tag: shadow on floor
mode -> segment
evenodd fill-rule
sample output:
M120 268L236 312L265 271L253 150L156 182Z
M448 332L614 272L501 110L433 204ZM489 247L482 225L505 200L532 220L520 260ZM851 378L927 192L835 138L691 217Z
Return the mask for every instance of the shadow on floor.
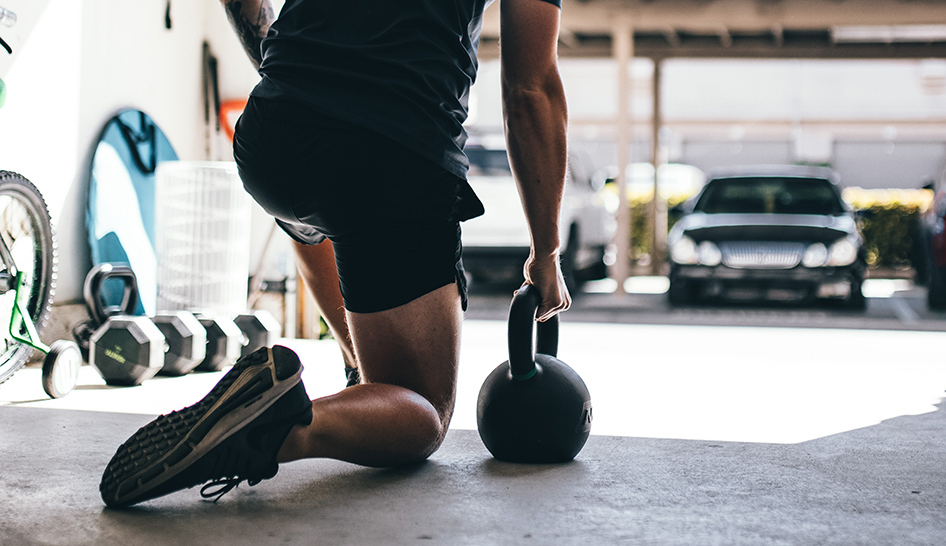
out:
M254 487L243 485L215 503L200 500L196 487L125 510L111 510L103 507L97 489L101 472L119 443L150 418L146 416L0 406L0 510L0 544L229 544L412 544L422 539L444 544L613 544L623 542L657 544L934 544L946 536L946 413L942 403L935 412L894 418L873 426L798 444L786 445L593 436L575 462L562 465L515 465L492 460L475 431L451 431L442 449L427 463L396 469L369 469L330 460L310 460L284 465L277 476Z

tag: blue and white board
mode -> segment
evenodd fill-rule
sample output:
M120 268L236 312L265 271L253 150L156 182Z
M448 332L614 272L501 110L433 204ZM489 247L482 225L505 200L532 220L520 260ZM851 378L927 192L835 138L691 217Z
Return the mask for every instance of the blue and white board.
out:
M156 311L155 197L155 169L160 162L177 160L177 155L165 135L146 114L138 110L129 109L118 113L106 123L92 158L86 221L93 266L106 262L129 265L135 273L140 293L136 315L153 315ZM115 279L106 282L101 295L106 305L120 305L123 293L120 281Z

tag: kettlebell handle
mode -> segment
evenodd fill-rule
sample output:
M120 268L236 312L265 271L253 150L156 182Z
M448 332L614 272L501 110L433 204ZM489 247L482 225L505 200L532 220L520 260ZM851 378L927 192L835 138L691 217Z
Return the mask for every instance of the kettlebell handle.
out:
M511 303L508 322L508 341L509 361L513 378L519 380L528 380L536 374L535 354L540 353L555 357L557 353L558 344L559 320L557 315L544 322L536 322L535 318L540 302L540 296L536 288L530 285L523 285L515 294ZM533 327L537 331L535 350L533 350Z
M106 262L95 266L87 276L83 288L83 296L90 314L97 325L104 324L110 314L117 312L123 314L133 314L138 302L139 295L136 276L130 266L110 263ZM118 278L124 282L122 300L117 308L107 308L102 298L102 292L104 284L109 278Z

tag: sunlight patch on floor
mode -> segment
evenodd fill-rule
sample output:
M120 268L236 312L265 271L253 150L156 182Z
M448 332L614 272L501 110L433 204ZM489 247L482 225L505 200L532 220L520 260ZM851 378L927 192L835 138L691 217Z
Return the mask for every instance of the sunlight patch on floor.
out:
M877 424L888 419L934 411L943 400L946 383L946 365L940 357L946 332L875 331L567 323L562 326L559 356L583 377L591 393L594 407L593 434L601 435L765 443L797 443ZM63 399L51 400L43 393L39 368L22 369L0 388L0 405L147 414L166 413L194 403L211 389L223 372L194 374L178 378L159 377L132 388L107 387L93 369L84 365L78 388ZM505 322L472 320L465 322L456 409L451 428L476 429L476 401L483 379L506 357ZM341 356L334 341L288 340L282 341L297 351L306 367L303 376L310 397L331 395L344 387Z

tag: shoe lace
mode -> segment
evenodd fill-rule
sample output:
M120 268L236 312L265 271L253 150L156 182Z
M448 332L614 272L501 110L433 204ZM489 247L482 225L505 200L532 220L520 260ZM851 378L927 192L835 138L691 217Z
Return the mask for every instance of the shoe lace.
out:
M206 500L211 500L215 503L223 496L237 487L245 479L238 476L232 477L216 479L202 486L200 493L201 497ZM255 480L247 479L248 486L254 486L263 480Z
M261 467L258 460L246 456L247 452L243 450L230 448L222 451L211 464L209 476L221 476L211 480L201 487L200 494L204 500L211 500L216 503L221 497L236 488L242 481L246 480L249 486L254 486L264 480L275 475L277 469L267 466ZM275 460L271 465L275 468Z

